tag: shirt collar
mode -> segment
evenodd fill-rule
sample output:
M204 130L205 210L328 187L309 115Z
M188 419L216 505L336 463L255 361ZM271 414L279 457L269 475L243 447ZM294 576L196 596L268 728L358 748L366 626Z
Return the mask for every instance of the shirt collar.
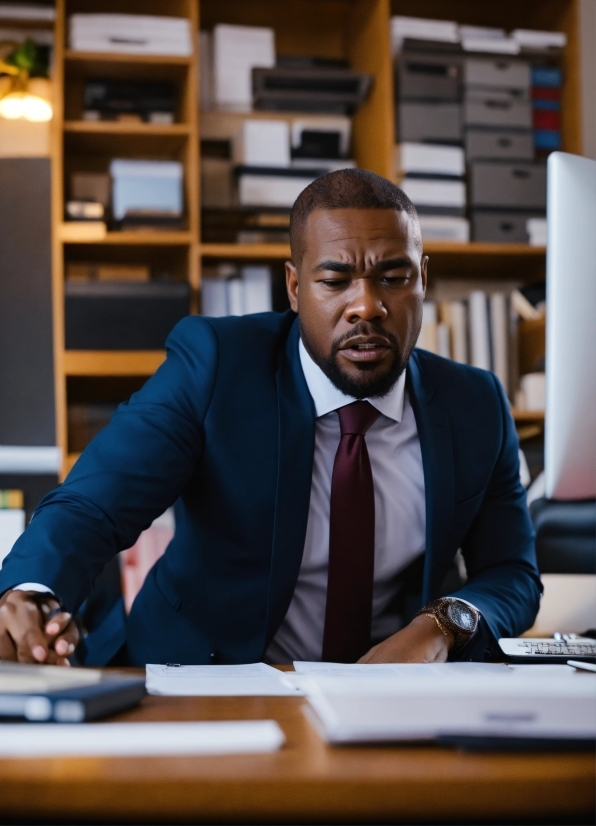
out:
M342 393L329 379L308 353L301 339L299 345L299 353L301 364L307 385L314 402L317 419L325 415L357 400ZM405 369L398 380L388 394L382 397L367 398L366 400L384 415L400 424L403 413L406 375Z

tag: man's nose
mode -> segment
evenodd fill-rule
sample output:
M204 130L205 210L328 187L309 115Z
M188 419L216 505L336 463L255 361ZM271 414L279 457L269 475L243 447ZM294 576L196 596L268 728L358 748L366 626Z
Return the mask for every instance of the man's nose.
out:
M387 311L373 281L367 278L361 278L354 281L353 291L351 291L350 299L344 311L344 318L350 323L355 323L360 320L370 321L383 320L387 317Z

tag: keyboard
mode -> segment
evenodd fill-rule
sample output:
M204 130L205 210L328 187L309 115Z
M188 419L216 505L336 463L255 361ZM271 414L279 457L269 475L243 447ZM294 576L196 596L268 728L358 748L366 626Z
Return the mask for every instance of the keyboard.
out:
M541 638L537 639L527 638L503 638L499 640L500 647L507 661L511 662L554 663L558 662L565 664L568 659L590 662L596 662L596 640L585 637L576 637L568 639Z

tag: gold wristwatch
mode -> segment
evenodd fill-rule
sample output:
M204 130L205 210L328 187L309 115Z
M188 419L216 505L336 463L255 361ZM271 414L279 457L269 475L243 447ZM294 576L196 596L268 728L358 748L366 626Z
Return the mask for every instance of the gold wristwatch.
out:
M427 614L433 617L438 626L446 637L449 630L455 636L455 643L452 651L456 651L464 646L476 631L480 613L474 608L464 601L453 598L440 598L429 603L420 610L417 615Z

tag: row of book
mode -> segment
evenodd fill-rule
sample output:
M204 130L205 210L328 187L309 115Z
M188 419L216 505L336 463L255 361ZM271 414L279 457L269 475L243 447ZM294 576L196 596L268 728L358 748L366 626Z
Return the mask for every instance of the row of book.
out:
M494 372L501 382L511 400L520 408L544 410L544 397L537 388L536 379L519 376L517 345L517 331L520 318L540 317L545 310L535 308L522 293L516 290L509 293L495 291L490 293L477 289L469 292L466 298L456 300L426 301L423 306L423 322L417 346L458 362Z

